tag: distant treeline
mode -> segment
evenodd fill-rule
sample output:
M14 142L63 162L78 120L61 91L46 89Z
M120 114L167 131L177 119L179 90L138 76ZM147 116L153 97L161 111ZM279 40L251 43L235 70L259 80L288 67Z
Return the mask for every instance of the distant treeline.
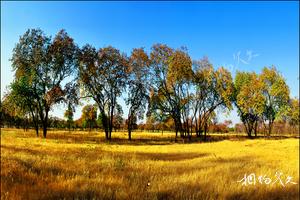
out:
M227 112L236 107L245 131L249 137L256 136L258 132L264 132L267 136L271 135L275 126L282 124L292 128L287 131L298 130L299 126L299 98L290 98L289 88L284 78L275 67L264 67L260 74L253 72L237 71L234 79L228 70L223 67L214 68L206 56L199 60L192 60L185 47L174 49L164 44L154 44L149 53L142 48L134 48L129 56L110 46L97 49L90 45L78 46L65 30L61 30L52 38L46 35L39 29L29 29L20 38L13 51L11 62L15 74L14 79L1 101L1 126L34 127L38 136L40 127L43 131L43 136L47 137L47 127L88 129L101 128L105 133L106 139L110 140L113 129L126 129L130 140L132 130L136 129L151 130L173 130L177 136L191 138L193 134L205 140L207 131L224 132L229 131L229 124L224 124L217 123L217 111ZM65 115L65 120L49 117L49 111L58 103L63 103L68 106ZM87 105L83 108L81 119L73 121L73 114L78 104L82 102L82 99L94 99L95 105ZM123 109L116 99L123 96L128 110L128 115L123 118ZM146 117L146 123L137 125L137 121Z

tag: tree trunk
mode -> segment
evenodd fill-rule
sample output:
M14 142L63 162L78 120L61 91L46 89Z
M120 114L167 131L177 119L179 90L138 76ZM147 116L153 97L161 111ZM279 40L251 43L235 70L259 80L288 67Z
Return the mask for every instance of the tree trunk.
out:
M202 122L200 116L199 119L198 130L197 137L201 137L201 136L203 132Z
M246 126L245 124L247 134L250 139L252 137L251 133L252 135L252 130L249 124L247 124Z
M176 131L175 142L178 136L179 127L178 124L176 117L172 116L175 124L175 133Z
M47 108L45 112L45 117L43 123L43 137L46 138L47 134L48 119L48 114L49 110Z
M30 105L30 110L33 122L33 123L35 127L37 138L39 135L39 130L38 120L38 116L37 112L36 115L35 115L31 106ZM37 116L37 118L34 117Z
M38 125L35 125L35 128L37 137L39 137L39 129Z
M131 129L128 129L128 139L131 140Z
M105 129L105 136L106 140L109 140L108 133L107 129Z
M111 139L111 136L113 124L113 114L114 106L112 106L110 111L109 122L109 139Z
M198 128L197 117L195 120L195 129L196 137L198 137Z
M255 122L254 131L255 137L257 137L257 121Z
M108 120L106 115L104 111L103 113L103 110L101 111L102 119L101 119L105 134L106 141L107 140L109 140L108 125Z
M268 134L269 138L272 132L273 121L270 120L269 123L269 127Z
M207 124L205 122L204 129L204 141L206 141L207 137Z
M131 116L128 117L128 122L127 126L128 130L128 139L131 140Z

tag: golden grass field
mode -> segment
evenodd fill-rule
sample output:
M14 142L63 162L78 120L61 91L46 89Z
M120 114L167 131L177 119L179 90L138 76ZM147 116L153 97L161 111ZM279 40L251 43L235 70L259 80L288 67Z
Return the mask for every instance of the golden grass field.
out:
M275 139L248 139L243 137L211 135L212 141L203 143L198 140L190 143L181 141L174 143L174 133L149 133L133 132L133 141L129 142L126 140L127 136L125 132L112 133L112 142L104 142L104 135L97 132L78 132L49 131L47 139L37 138L33 131L24 132L23 130L11 129L1 129L1 199L135 199L139 200L146 199L280 199L299 199L299 139L295 138ZM245 174L255 173L257 179L260 175L266 175L275 181L275 171L283 172L281 177L284 182L289 175L296 184L286 184L284 188L279 182L268 184L260 184L257 180L255 185L242 186L241 180Z

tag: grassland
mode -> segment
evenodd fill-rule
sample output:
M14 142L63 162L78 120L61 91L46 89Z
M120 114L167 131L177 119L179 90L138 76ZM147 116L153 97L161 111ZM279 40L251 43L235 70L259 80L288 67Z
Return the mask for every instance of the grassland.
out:
M223 136L211 135L211 141L205 143L197 141L189 143L181 141L175 143L173 138L174 134L164 133L163 137L160 133L133 133L133 141L129 142L126 139L126 133L113 133L111 142L104 142L104 135L94 132L75 132L71 133L59 131L50 131L47 139L36 138L34 132L12 129L1 129L1 199L135 199L139 200L146 199L299 199L299 139L292 138L282 139L247 139L243 137ZM253 173L257 176L266 175L275 181L275 171L280 171L284 174L280 177L285 182L287 176L291 176L296 184L288 184L284 187L277 182L271 185L257 183L253 185L243 186L239 181L247 174Z

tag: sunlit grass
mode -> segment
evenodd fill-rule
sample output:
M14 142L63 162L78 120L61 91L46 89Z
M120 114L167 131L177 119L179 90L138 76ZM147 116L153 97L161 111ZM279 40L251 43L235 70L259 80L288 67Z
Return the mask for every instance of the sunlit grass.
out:
M133 132L133 141L128 142L126 132L112 133L113 140L109 142L104 142L104 135L98 132L86 132L50 131L47 139L36 138L33 131L27 132L14 129L1 129L1 199L118 199L253 199L298 199L299 191L299 139L292 138L286 139L259 139L249 140L243 137L239 139L231 137L214 142L201 143L197 140L190 143L174 142L174 133L153 133ZM278 183L267 185L260 184L244 186L238 182L247 174L266 175L275 180L275 171L282 171L282 178L285 182L287 176L291 176L296 185L288 184L284 187Z

